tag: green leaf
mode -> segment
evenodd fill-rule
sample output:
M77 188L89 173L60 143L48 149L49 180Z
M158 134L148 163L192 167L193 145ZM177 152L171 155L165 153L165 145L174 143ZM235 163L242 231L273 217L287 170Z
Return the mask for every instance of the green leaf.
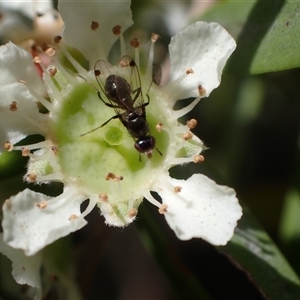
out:
M242 268L247 272L249 276L265 296L269 299L300 299L300 281L294 271L287 262L285 258L270 238L254 219L248 210L244 208L244 214L237 227L233 238L225 247L219 248L220 251L226 254Z
M274 0L272 1L240 2L226 2L215 6L202 17L202 20L219 22L222 25L235 37L237 37L237 48L228 63L227 70L235 73L254 74L285 70L300 67L300 41L299 37L300 33L300 17L299 19L300 6L298 1L288 0Z

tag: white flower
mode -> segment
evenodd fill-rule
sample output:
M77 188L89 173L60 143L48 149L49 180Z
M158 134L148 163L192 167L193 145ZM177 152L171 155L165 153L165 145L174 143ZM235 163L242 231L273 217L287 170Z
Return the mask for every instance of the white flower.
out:
M28 171L24 178L29 182L44 183L58 181L64 184L63 194L53 198L27 189L6 201L3 207L3 239L6 244L16 249L22 249L27 256L33 255L55 240L83 227L87 222L83 219L97 204L108 225L125 227L136 218L138 207L144 197L158 208L178 237L184 240L199 236L214 245L225 245L232 236L238 220L242 213L233 189L217 184L203 175L197 174L186 180L171 179L168 171L172 166L204 161L201 153L204 148L203 142L189 131L195 124L195 120L184 126L176 120L191 110L203 97L207 97L220 83L221 73L228 58L236 47L235 40L217 23L197 22L182 29L170 42L171 75L168 84L163 87L152 84L149 93L150 104L145 108L152 136L156 139L156 148L140 158L133 145L134 141L119 119L112 120L105 126L90 133L86 133L101 125L114 115L114 110L106 106L98 97L94 87L97 83L94 76L93 67L98 59L106 60L113 44L119 37L122 55L126 54L126 45L122 34L132 23L129 1L91 2L76 2L62 1L59 5L59 10L65 23L65 28L62 39L56 38L54 47L50 47L45 51L51 57L51 64L46 68L38 57L33 60L44 69L43 81L39 77L30 54L11 43L0 48L1 84L0 108L1 122L0 140L7 150L22 150L23 155L29 155ZM156 36L152 36L146 72L140 72L143 98L147 101L147 92L152 79L153 50ZM68 52L66 43L80 50L89 62L91 72L85 70ZM45 141L37 144L18 147L12 146L27 135L36 133L43 134ZM58 54L63 52L77 72L73 74L59 63ZM174 111L173 107L177 100L195 96L194 101L182 109ZM105 72L111 74L123 72L122 66L111 66L103 61L95 66L107 66ZM42 114L38 111L37 101L46 107L50 113ZM138 48L132 49L137 67L140 61ZM84 212L80 212L80 204L89 198L89 204ZM152 196L151 191L156 192L161 198L161 202ZM106 81L103 72L98 77L99 81ZM100 90L102 100L106 99Z

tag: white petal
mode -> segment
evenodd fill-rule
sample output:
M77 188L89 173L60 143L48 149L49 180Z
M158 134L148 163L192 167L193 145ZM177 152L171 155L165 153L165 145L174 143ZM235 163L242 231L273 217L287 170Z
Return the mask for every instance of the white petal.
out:
M16 282L20 284L26 284L36 289L36 293L34 299L41 299L42 291L40 276L40 269L42 260L40 252L30 257L25 256L24 251L18 249L14 249L7 245L3 240L3 233L0 233L0 252L9 258L12 262L12 275Z
M13 248L19 249L23 249L26 255L33 255L47 245L64 236L81 228L87 224L80 211L80 205L87 198L81 194L74 188L68 187L64 189L64 193L55 198L51 198L43 194L34 192L28 189L12 197L6 201L3 207L3 220L2 224L4 235L4 241ZM42 208L45 203L46 207ZM37 204L41 204L40 208Z
M119 1L120 0L100 1L78 1L68 0L59 2L58 9L65 23L65 29L63 35L67 42L67 43L80 50L90 62L90 67L93 68L95 62L100 59L107 59L110 48L117 39L117 38L112 32L113 26L120 25L123 33L127 28L133 24L130 6L131 1L127 0ZM98 29L94 30L91 29L92 21L97 22L99 25Z
M5 1L1 0L0 2L2 7L9 9L16 10L23 13L24 14L28 17L32 19L36 16L37 13L42 13L52 8L52 4L53 5L51 0L33 1L26 0L10 1Z
M208 97L212 90L219 86L221 78L221 74L224 66L227 60L236 47L236 42L231 36L223 27L216 23L208 23L199 21L184 28L175 36L171 40L169 47L171 66L171 76L170 83L177 79L185 73L187 69L191 68L194 74L189 74L185 79L178 84L178 99L198 96L198 86L201 85L206 91L205 96Z
M199 174L195 174L187 180L179 180L169 177L159 180L155 187L155 191L161 196L163 203L168 206L165 216L169 225L175 232L178 238L185 240L190 239L194 237L201 238L214 245L224 245L230 240L233 235L236 225L242 214L242 210L239 204L234 190L226 186L217 185L214 181L203 175ZM181 187L181 192L175 192L173 187Z
M36 101L29 91L26 85L18 81L23 80L25 83L39 93L44 92L44 86L36 71L36 69L33 63L31 54L11 43L5 45L0 47L0 102L0 153L2 152L4 142L9 141L13 144L19 141L30 134L44 133L41 128L44 128L48 118L48 116L39 113ZM10 106L14 100L17 102L17 111L10 111ZM33 120L38 126L31 123L29 119Z

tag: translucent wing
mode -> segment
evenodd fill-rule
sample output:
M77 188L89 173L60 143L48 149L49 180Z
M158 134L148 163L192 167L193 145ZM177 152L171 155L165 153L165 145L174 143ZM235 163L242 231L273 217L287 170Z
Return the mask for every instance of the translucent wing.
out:
M126 55L121 58L119 65L119 76L121 76L130 84L131 88L132 97L133 105L136 108L142 108L144 112L144 100L143 95L139 70L134 60L130 57Z

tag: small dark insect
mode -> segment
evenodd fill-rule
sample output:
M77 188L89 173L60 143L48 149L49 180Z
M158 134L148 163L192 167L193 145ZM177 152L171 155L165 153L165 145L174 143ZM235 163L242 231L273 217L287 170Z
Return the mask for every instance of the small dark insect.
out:
M125 55L121 59L119 66L114 68L106 60L99 60L95 63L94 70L95 77L99 85L98 96L105 105L114 109L115 115L109 119L100 126L88 132L81 135L82 136L101 128L114 119L119 119L126 128L135 141L134 146L139 153L144 153L147 157L151 158L154 147L161 156L162 154L155 146L157 141L150 133L149 125L146 118L146 111L145 107L150 104L150 99L148 93L146 94L147 98L147 102L144 101L143 93L142 93L140 76L138 68L134 60L130 57ZM103 99L102 94L106 97Z

